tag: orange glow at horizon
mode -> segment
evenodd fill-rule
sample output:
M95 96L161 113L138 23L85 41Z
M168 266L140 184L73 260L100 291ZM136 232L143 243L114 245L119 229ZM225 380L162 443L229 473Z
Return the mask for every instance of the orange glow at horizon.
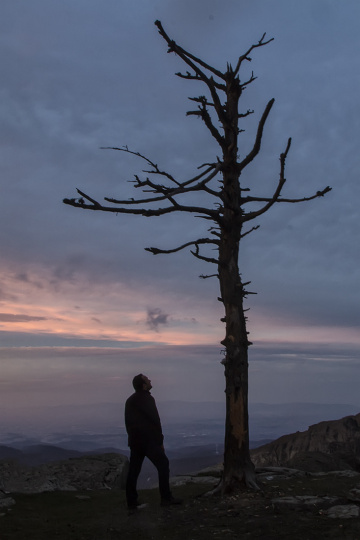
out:
M26 279L9 271L2 271L2 290L6 292L0 305L0 331L7 332L74 337L84 339L156 343L160 344L181 345L219 343L224 337L224 325L219 322L219 313L189 297L182 303L174 296L169 298L161 291L148 290L144 287L130 288L124 283L90 283L80 276L76 279L65 281L59 280L55 283L48 271L38 269L31 275L27 274ZM360 344L360 336L357 328L345 327L337 327L309 324L305 321L293 320L286 314L257 310L252 311L248 326L250 330L250 340L256 343L266 342L289 343L319 343L330 344L334 343ZM160 324L154 329L147 324L147 309L148 305L159 306L168 314L166 324Z
M0 330L4 332L18 332L32 334L48 334L76 337L84 339L162 343L177 345L212 343L218 332L218 342L221 338L221 325L215 330L217 316L202 312L194 303L194 318L184 314L184 307L163 295L146 296L147 291L140 288L132 289L120 283L108 287L103 283L87 285L83 282L62 282L53 287L48 276L30 278L22 281L17 279L10 273L3 273L2 281L7 291L7 300L0 303ZM159 305L169 314L167 323L158 325L154 330L147 323L147 305ZM176 305L176 312L172 313L172 305Z

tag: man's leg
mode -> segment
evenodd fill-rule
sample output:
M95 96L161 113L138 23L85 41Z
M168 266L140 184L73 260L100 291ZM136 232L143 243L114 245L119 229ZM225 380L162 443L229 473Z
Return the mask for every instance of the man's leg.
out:
M153 445L149 445L146 452L146 455L148 458L154 465L157 468L159 481L159 487L160 495L162 500L170 500L172 497L169 484L169 461L166 455L164 450L161 446Z
M138 501L137 482L145 456L143 449L132 447L130 450L130 455L129 468L126 485L126 495L127 503L128 507L132 507L137 505Z

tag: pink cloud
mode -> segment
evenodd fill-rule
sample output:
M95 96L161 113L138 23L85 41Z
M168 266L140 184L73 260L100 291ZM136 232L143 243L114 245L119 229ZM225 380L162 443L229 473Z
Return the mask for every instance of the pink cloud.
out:
M190 344L207 342L215 338L219 342L222 338L223 327L218 323L219 317L194 299L193 304L188 300L165 295L163 291L137 284L133 287L121 282L110 283L92 282L84 275L75 275L72 280L57 281L57 286L53 287L53 276L50 270L39 267L27 272L26 279L19 280L19 273L4 269L2 275L2 281L11 295L8 300L3 302L0 317L0 330L8 332L19 332L68 336L91 339L99 339L176 344ZM149 305L157 306L149 315ZM216 324L218 331L214 332Z

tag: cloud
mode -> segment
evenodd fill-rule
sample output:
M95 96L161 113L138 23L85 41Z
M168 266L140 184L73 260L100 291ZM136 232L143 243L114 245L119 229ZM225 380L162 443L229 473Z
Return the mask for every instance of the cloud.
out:
M4 291L1 287L0 289L0 302L11 301L11 302L16 300L16 296L13 294L9 294L8 292L4 292Z
M0 52L2 83L0 105L0 152L2 195L0 202L0 220L2 343L16 345L76 343L122 344L171 344L218 343L223 336L223 307L216 299L219 294L217 280L198 280L198 274L209 274L209 266L184 251L167 257L146 254L142 248L154 245L165 249L207 234L208 224L192 216L182 215L153 219L85 212L64 206L61 199L76 196L75 186L101 200L105 196L124 199L135 196L132 181L143 165L135 157L99 150L100 146L126 145L144 154L180 181L190 178L201 164L216 160L219 150L202 123L184 115L189 108L188 97L203 91L196 83L173 76L184 68L178 56L166 54L166 46L152 23L159 17L172 39L221 70L231 63L265 32L276 41L255 51L242 80L247 80L252 68L257 79L243 92L241 112L256 110L240 125L239 155L244 157L253 145L257 124L267 100L275 96L276 102L265 128L260 155L242 175L243 188L251 188L253 196L271 197L278 180L279 155L290 135L294 139L287 161L285 196L304 197L330 184L334 190L323 199L303 205L277 205L259 221L261 228L241 241L239 270L257 294L246 299L252 341L280 340L356 345L359 320L359 250L360 222L358 215L360 155L356 148L359 132L359 57L348 53L359 48L358 22L360 11L359 1L337 2L305 0L299 3L282 0L227 0L225 9L219 0L136 2L126 4L110 0L104 6L95 0L64 2L16 0L2 5ZM170 365L162 355L159 370ZM268 384L271 388L271 370L265 370ZM177 356L178 366L187 357Z
M33 316L22 314L18 314L0 313L0 322L21 323L25 323L35 321L44 321L48 319L45 317L37 316Z
M168 324L169 320L169 315L164 312L159 308L148 308L147 311L147 316L146 323L152 331L159 331L160 326L165 326Z
M107 280L102 276L84 271L74 272L70 280L55 278L52 270L43 265L33 265L28 272L28 279L19 281L11 269L0 263L3 284L8 293L16 295L12 302L8 301L2 308L2 313L21 315L31 313L38 318L24 321L22 328L19 316L16 332L28 333L28 343L41 343L45 335L58 342L59 338L72 339L124 341L179 343L204 343L217 334L214 326L222 327L218 322L221 316L217 316L220 305L216 300L215 291L206 296L207 285L200 281L205 296L184 295L175 290L169 292L159 284L149 281L146 274L141 282L129 282L109 276ZM2 331L8 330L9 334L14 332L14 317L2 319ZM13 337L3 335L2 339L16 344L17 335L13 333ZM147 314L146 304L157 307L161 301L162 309L149 307ZM23 335L21 342L27 339ZM42 283L40 289L37 282ZM193 276L194 284L197 278ZM169 312L173 313L170 319Z

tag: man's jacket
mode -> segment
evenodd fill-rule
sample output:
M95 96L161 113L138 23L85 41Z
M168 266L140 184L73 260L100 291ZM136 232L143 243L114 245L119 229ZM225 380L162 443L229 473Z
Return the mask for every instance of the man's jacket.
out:
M163 443L163 437L161 424L159 415L154 398L153 398L148 390L138 390L128 398L125 405L125 424L128 435L128 442L129 446L145 445L152 443L161 446Z

